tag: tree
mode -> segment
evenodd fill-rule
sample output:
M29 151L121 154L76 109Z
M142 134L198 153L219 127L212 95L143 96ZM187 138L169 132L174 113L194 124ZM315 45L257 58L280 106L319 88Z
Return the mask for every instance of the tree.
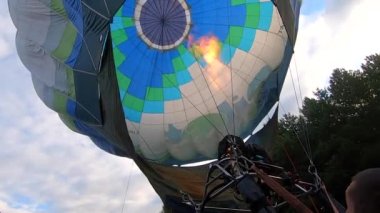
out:
M309 143L312 148L312 158L322 177L331 193L340 201L344 201L344 192L352 176L359 171L372 167L380 167L380 160L378 156L380 152L380 54L367 56L360 70L335 69L330 77L329 86L324 89L317 89L314 98L305 98L300 116L286 115L279 121L279 142L275 149L275 160L280 163L285 161L288 155L292 156L297 167L304 169L305 155L299 141L307 141L305 148ZM282 147L286 147L288 154L284 156ZM291 163L281 163L288 167Z

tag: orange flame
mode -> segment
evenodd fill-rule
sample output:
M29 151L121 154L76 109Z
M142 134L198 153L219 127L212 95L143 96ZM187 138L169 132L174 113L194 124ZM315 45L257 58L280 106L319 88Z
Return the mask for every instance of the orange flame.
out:
M213 36L205 36L201 37L198 41L193 42L193 38L194 37L190 36L189 41L191 47L196 57L202 57L208 65L212 65L216 60L219 60L221 49L221 45L217 37Z
M189 45L191 48L195 57L198 58L202 58L206 62L207 66L204 70L204 73L212 89L217 90L217 91L224 87L226 84L225 82L230 82L230 72L225 72L229 70L222 62L220 59L221 49L221 43L216 36L204 36L199 39L195 42L193 36L189 35Z

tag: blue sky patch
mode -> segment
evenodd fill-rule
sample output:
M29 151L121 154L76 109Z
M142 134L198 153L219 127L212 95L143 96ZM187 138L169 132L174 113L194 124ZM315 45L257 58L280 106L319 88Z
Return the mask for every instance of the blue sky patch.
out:
M301 14L305 15L309 15L322 10L325 8L326 4L326 0L304 0L301 7Z

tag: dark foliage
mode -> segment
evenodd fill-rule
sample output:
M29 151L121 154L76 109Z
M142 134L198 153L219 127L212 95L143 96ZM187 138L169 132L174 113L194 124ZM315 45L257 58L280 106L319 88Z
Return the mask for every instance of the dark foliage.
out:
M305 98L300 116L287 114L280 120L278 142L275 148L274 160L287 168L295 168L301 175L307 170L308 160L305 153L310 153L317 168L329 191L340 201L344 204L344 192L350 181L351 177L359 171L373 167L380 167L380 54L367 56L360 70L335 69L330 78L329 87L324 89L317 89L314 98ZM294 167L292 164L288 156L294 161ZM310 148L306 145L310 143Z

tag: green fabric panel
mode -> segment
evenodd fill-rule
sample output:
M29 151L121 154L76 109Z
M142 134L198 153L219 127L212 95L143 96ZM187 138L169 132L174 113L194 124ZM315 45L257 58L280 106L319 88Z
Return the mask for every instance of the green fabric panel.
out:
M115 46L116 46L122 43L128 39L127 35L123 29L118 30L112 31L112 41ZM117 49L116 47L115 49ZM120 54L122 54L121 52Z
M122 13L122 9L121 8L123 7L119 8L114 16L118 16L119 17L123 16Z
M58 46L52 53L53 56L63 61L64 60L66 60L70 55L72 51L73 45L74 45L77 34L77 32L74 25L70 22L68 22L65 29L62 37L60 42Z
M74 71L72 69L68 68L66 68L67 83L68 89L68 96L73 98L74 100L76 96L75 91L74 77L73 73Z
M231 6L232 4L233 6L242 4L246 3L246 0L232 0L231 2Z
M182 57L178 57L172 60L173 66L176 72L186 70L186 67L182 59L180 58Z
M143 111L144 103L144 101L140 99L135 97L128 94L127 93L123 100L123 106L126 106L128 108L141 112Z
M80 133L76 127L76 126L72 117L66 114L62 114L60 113L58 114L60 118L67 127L73 131L76 132Z
M163 89L161 88L151 88L153 87L149 88L148 89L146 97L146 100L153 101L162 101L164 100L163 93Z
M123 63L126 58L127 57L123 55L118 48L114 48L113 51L114 49L114 56L115 66L118 67Z
M50 5L47 6L49 7L54 11L60 15L64 17L67 17L66 11L64 7L63 2L62 0L51 0Z
M59 113L65 113L67 114L66 106L67 100L67 95L66 95L59 91L55 90L53 91L54 93L53 107L54 111L55 111Z
M181 45L179 45L177 49L180 54L181 55L185 54L188 50L187 51L187 47L186 49L182 43Z
M229 32L229 36L227 37L226 42L230 44L231 46L235 47L239 47L243 34L243 32L244 28L242 27L235 26L231 26Z
M119 87L122 89L127 90L130 84L131 80L127 77L121 73L120 72L116 72L118 83Z
M163 87L170 88L170 87L174 87L178 86L177 77L176 79L176 74L164 74L163 77Z
M54 95L53 102L53 106L54 110L61 114L67 114L67 102L69 98L75 101L75 87L73 74L73 70L69 68L67 68L65 69L66 75L66 81L68 90L67 93L65 93L55 89L53 91Z
M252 28L257 28L259 24L260 12L260 3L250 3L252 4L247 4L246 7L247 14L245 23L245 27Z
M133 20L131 19L133 18L127 17L122 17L123 25L123 26L127 28L127 27L134 26L135 25Z
M260 14L260 3L249 3L247 4L246 5L246 12L247 16L259 16Z

